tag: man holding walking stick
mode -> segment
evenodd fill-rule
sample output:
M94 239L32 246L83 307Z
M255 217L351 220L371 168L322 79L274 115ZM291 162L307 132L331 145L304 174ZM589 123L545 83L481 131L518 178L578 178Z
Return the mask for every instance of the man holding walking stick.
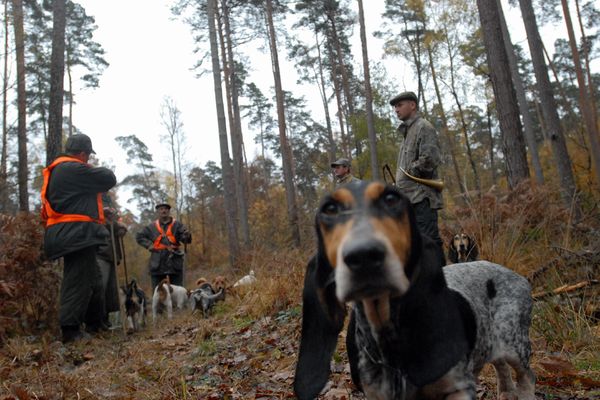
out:
M106 220L105 226L111 235L106 242L98 247L97 258L97 262L101 272L105 303L105 309L103 315L103 321L105 325L110 326L109 313L120 311L117 276L116 268L120 263L123 257L122 247L120 244L127 231L127 227L118 221L118 215L114 209L107 207L103 209Z

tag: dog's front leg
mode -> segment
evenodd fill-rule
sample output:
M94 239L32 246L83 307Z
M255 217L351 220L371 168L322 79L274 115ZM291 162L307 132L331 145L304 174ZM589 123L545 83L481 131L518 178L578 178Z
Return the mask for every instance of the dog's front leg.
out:
M166 300L166 304L168 319L172 319L173 308L172 299L170 295Z

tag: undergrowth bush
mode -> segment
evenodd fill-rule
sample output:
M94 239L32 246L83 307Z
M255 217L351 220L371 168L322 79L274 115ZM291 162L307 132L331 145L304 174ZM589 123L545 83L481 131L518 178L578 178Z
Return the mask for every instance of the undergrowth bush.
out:
M42 242L43 230L37 216L21 214L16 217L0 215L0 345L8 338L15 335L30 335L57 328L57 300L61 278L57 267L42 259Z

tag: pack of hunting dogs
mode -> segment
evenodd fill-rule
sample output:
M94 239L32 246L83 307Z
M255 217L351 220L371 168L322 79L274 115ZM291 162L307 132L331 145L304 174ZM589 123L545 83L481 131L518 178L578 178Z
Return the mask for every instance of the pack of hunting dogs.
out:
M394 186L379 182L362 182L337 189L323 199L315 218L317 250L306 268L303 292L302 328L294 381L294 392L300 400L317 398L329 379L331 362L341 331L346 328L346 345L352 383L370 399L430 399L469 400L476 399L478 376L485 364L492 364L497 375L497 399L534 400L535 376L530 367L531 346L529 336L532 306L531 288L526 279L504 266L478 259L477 245L466 233L457 233L448 244L447 258L439 246L419 232L410 201ZM163 313L170 319L174 309L188 308L208 318L216 302L225 300L227 280L219 275L210 282L203 278L198 279L193 290L171 284L167 277L154 290L151 300L153 322ZM137 330L141 324L147 299L133 280L122 292L125 299L130 330ZM252 285L257 279L252 272L236 282L232 287Z

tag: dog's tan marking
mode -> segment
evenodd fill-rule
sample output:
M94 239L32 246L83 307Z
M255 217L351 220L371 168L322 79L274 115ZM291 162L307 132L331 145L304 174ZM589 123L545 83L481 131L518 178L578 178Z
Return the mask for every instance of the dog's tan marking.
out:
M388 238L396 255L403 265L406 265L409 258L412 241L410 226L407 214L403 214L400 221L398 221L390 217L380 218L372 218L370 221L374 229Z
M337 261L337 257L338 249L346 236L350 231L353 224L352 218L350 220L342 224L337 224L331 229L326 228L324 224L320 223L320 229L323 235L323 240L326 253L329 262L332 267L335 268ZM350 191L344 188L340 188L332 194L332 198L336 201L344 205L346 209L353 209L356 205L356 200Z
M158 289L159 297L160 301L163 302L166 300L167 294L167 290L170 289L166 280L163 280L159 285ZM164 287L167 286L167 288Z
M353 195L348 189L344 188L339 188L341 189L336 190L331 196L334 200L347 206L354 206L356 203L355 199Z
M342 224L339 224L329 231L325 230L325 227L321 223L321 231L323 235L323 240L327 258L331 266L335 268L337 264L337 260L338 250L343 241L348 234L351 230L353 223L352 219Z
M379 182L373 182L365 189L364 196L365 200L367 204L379 198L385 189L385 185Z
M376 330L380 330L383 326L389 322L390 318L389 297L389 293L385 292L380 296L375 298L363 299L362 301L367 319L371 327Z

